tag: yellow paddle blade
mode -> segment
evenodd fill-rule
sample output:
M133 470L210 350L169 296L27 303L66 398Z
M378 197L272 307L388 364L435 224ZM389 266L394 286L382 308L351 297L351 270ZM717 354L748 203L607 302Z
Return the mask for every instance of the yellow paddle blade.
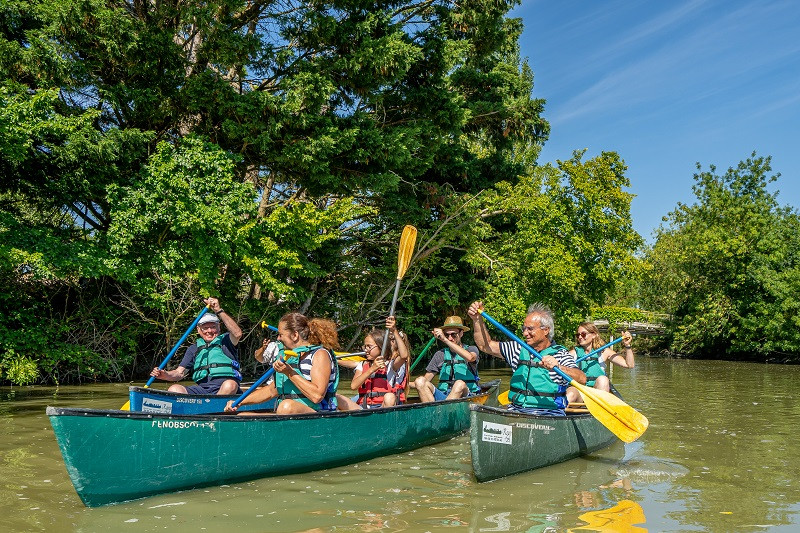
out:
M498 395L498 402L502 405L507 405L511 403L509 397L509 391L506 391Z
M417 236L417 230L414 226L406 225L403 230L399 246L398 261L398 272L397 279L400 280L403 278L412 258Z
M352 356L337 356L336 359L340 361L365 361L366 359L362 356L354 355L350 355Z
M591 414L621 440L627 443L633 442L643 434L649 425L647 418L612 393L588 387L580 384L573 380L570 384L578 389L582 396L585 404Z
M125 411L130 411L130 403L128 400L120 409L120 410Z

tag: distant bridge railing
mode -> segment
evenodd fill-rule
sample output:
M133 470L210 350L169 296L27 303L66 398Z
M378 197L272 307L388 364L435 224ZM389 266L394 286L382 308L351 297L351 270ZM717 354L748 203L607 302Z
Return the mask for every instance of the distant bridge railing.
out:
M616 320L614 324L614 330L618 333L625 330L629 331L633 334L646 336L650 335L655 336L664 334L666 330L666 324L672 320L672 315L662 313L658 313L643 311L637 311L638 319L634 320ZM608 319L603 318L599 318L592 321L601 333L608 333L610 323Z

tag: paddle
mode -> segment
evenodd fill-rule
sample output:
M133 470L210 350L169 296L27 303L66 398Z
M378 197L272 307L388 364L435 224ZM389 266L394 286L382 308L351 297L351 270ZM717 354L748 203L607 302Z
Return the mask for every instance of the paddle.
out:
M231 404L232 407L236 407L248 396L275 373L274 367L271 367L256 381L240 396ZM297 353L291 350L285 350L283 358L284 361L293 356L297 355Z
M622 341L624 337L620 337L594 350L580 358L576 360L576 363L580 362L586 359L591 357L595 354L604 350L604 349Z
M434 343L437 339L434 337L432 337L417 357L412 365L409 370L409 375L414 369Z
M623 336L618 338L596 349L582 357L575 362L578 363L611 346L623 340ZM498 396L498 402L502 405L506 405L510 403L509 397L509 391L506 391Z
M647 418L611 393L588 387L579 383L573 379L557 366L553 370L579 390L590 413L621 440L628 443L632 442L642 435L649 425ZM485 312L485 310L481 310L481 315L508 337L515 341L532 355L541 360L542 356L525 342Z
M262 321L261 326L262 324L262 328L272 330L270 331L278 332L278 328L272 325L268 324L264 321Z
M158 369L163 369L174 355L182 344L194 329L197 325L197 324L203 316L210 308L206 305L197 316L186 331L159 366ZM119 409L126 411L130 411L130 401L128 401ZM144 388L148 388L152 384L155 379L152 375L144 386Z
M417 230L414 226L406 225L402 232L399 245L398 258L398 271L394 293L390 309L389 316L394 316L396 304L398 297L401 281L405 274L410 262L416 242ZM389 341L389 334L384 336L380 357L383 358L385 352Z
M366 359L362 356L366 353L362 351L360 352L355 352L351 353L343 352L334 352L336 359L362 361ZM275 332L278 332L278 328L272 325L268 324L264 321L262 321L261 325L263 329L268 329Z
M232 403L231 407L236 407L258 387L268 379L275 373L275 369L271 367L238 398ZM284 350L284 354L283 359L284 361L291 357L299 355L298 353L292 350ZM356 352L354 353L344 353L337 357L336 359L363 355L365 352Z

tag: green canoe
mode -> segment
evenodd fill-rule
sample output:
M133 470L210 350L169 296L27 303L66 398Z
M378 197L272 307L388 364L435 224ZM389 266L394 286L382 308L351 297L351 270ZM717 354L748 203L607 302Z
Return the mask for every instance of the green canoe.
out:
M354 463L379 456L402 452L449 439L465 431L469 424L469 404L474 403L496 403L499 382L495 381L480 395L462 399L423 404L411 403L396 407L357 411L285 416L269 415L244 416L228 415L174 415L111 410L48 407L47 411L69 475L80 498L89 507L121 502L156 494L277 475L318 470Z
M477 480L483 482L551 465L584 455L606 447L617 441L617 437L586 411L579 413L568 413L566 417L532 415L515 412L502 408L477 405L470 405L470 440L473 470Z

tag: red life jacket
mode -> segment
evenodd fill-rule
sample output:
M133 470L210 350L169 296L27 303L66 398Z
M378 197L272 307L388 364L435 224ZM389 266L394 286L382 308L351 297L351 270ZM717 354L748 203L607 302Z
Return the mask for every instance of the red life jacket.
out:
M406 373L402 382L392 386L387 379L387 374L385 366L384 369L377 372L365 381L358 389L359 394L357 403L363 407L370 405L380 405L383 401L383 397L390 392L396 394L399 402L405 403L405 386L408 376Z

